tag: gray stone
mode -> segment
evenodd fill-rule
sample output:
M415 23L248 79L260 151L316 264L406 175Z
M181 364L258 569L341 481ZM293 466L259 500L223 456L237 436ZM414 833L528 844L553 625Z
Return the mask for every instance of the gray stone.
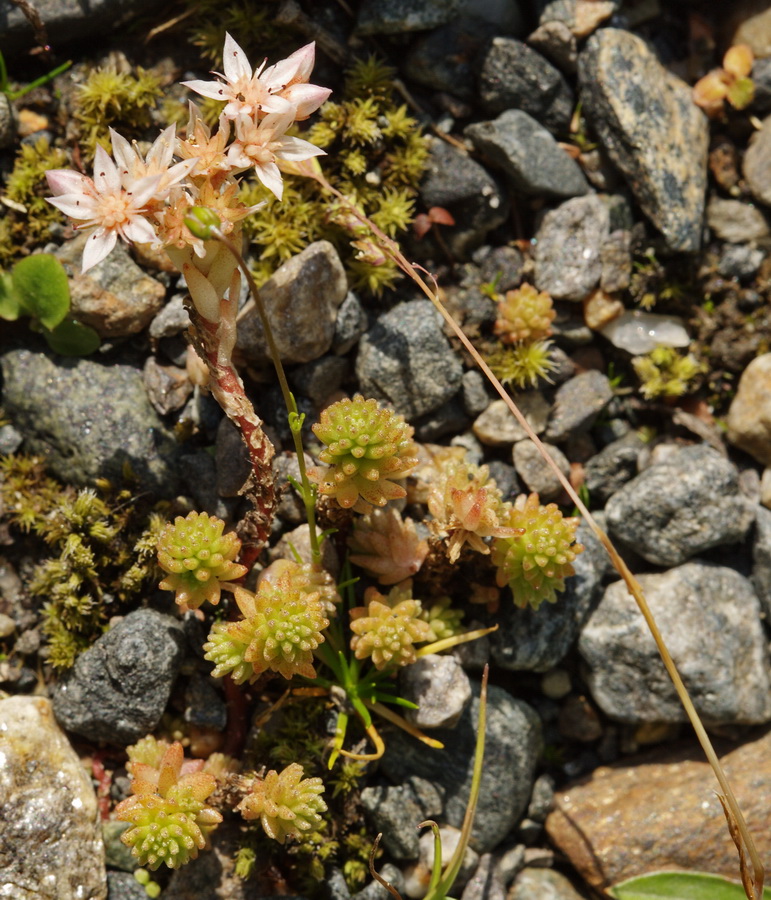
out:
M691 557L717 546L736 543L744 539L755 518L755 505L738 494L738 472L735 466L715 450L705 445L695 445L677 449L663 461L651 466L627 483L609 499L605 510L611 535L625 543L645 559L656 565L668 566L680 564Z
M507 405L502 399L492 400L487 408L473 423L473 432L484 445L495 447L504 447L523 440L527 437L524 429L512 414ZM551 411L551 405L540 391L532 390L516 395L515 402L534 432L539 435L545 430L548 418Z
M575 74L577 67L578 52L576 38L565 23L553 20L542 24L528 36L527 41L529 45L537 50L554 63L559 69L570 74Z
M335 324L335 328L332 345L332 351L338 355L343 355L353 348L363 333L367 330L368 320L366 311L357 297L353 292L348 292L338 311Z
M594 502L604 503L638 473L638 458L645 445L636 432L630 431L627 434L605 446L602 450L591 458L584 466L585 484Z
M14 697L0 700L0 832L2 836L0 855L0 896L17 900L104 900L107 891L102 837L96 798L89 776L53 716L50 700L40 697Z
M771 510L759 506L756 513L755 532L752 547L752 571L750 579L760 602L766 620L771 623Z
M585 524L581 523L577 531L577 540L586 548L573 563L575 574L565 579L565 591L558 594L556 604L543 604L537 609L515 607L506 591L502 599L501 608L493 617L489 617L489 624L497 624L500 628L490 636L493 659L500 668L512 671L546 672L559 664L575 641L599 594L601 583L609 565L606 553L597 539Z
M750 204L731 199L724 199L713 195L707 206L707 223L717 237L725 241L738 244L766 237L769 233L769 225L763 213L756 207Z
M647 216L663 235L669 248L678 251L697 250L700 244L705 197L707 151L709 131L708 120L692 100L690 87L665 69L643 40L630 32L614 28L602 28L591 36L579 57L578 67L583 110L611 159L624 175L634 196Z
M401 303L379 317L374 325L361 340L356 365L356 374L363 394L391 404L400 413L410 420L438 409L459 391L463 371L461 363L442 331L442 319L431 303L425 299Z
M461 896L461 900L506 900L506 887L496 865L496 861L491 853L481 855L477 869L466 885Z
M108 895L108 900L147 900L148 896L143 885L137 881L132 873L125 871L116 871L108 870L107 875ZM136 867L136 860L134 864Z
M116 30L132 16L151 9L156 5L149 0L94 0L85 8L80 0L35 0L34 8L39 14L48 32L48 37L57 44L94 34L104 38L106 31ZM34 43L32 27L20 8L10 0L0 0L0 27L5 41L21 43L13 45L21 52L23 42Z
M453 254L463 258L472 250L480 245L489 231L506 221L509 215L509 206L504 189L480 164L445 141L433 139L430 144L430 152L425 173L420 186L420 195L426 207L438 206L447 210L453 216L456 225L442 228L442 234Z
M405 870L405 892L409 898L421 898L425 896L430 879L435 856L435 844L433 832L425 829L419 839L419 861ZM453 885L453 893L457 893L466 883L477 868L479 856L471 847L467 846L456 878ZM458 847L461 834L460 830L447 825L439 825L439 834L442 850L442 862L445 866Z
M61 246L55 254L62 263L70 278L71 311L78 320L96 330L99 335L106 338L127 337L145 329L162 308L166 295L166 287L138 266L131 257L127 247L120 240L106 258L85 273L81 273L81 260L87 236L82 234Z
M618 229L610 234L600 249L601 264L602 268L600 286L603 291L612 293L624 290L629 287L632 272L631 233L626 230Z
M374 879L361 890L350 896L352 900L389 900L393 896L386 887ZM383 879L394 888L395 891L400 894L403 890L404 883L401 870L391 863L386 863L380 870L380 874ZM303 900L303 898L297 898L297 900Z
M771 115L763 120L762 128L754 133L750 139L748 148L744 156L743 167L743 173L752 194L755 199L767 206L771 204Z
M149 400L157 412L162 415L166 415L183 407L193 392L193 386L189 379L185 369L176 366L159 364L155 356L148 356L143 371L143 379Z
M472 124L465 129L464 134L471 139L476 149L500 168L510 181L515 190L525 194L559 199L587 194L589 186L578 164L560 147L552 136L534 117L521 110L511 109L503 112L494 120Z
M105 365L88 359L67 359L21 349L6 352L0 361L3 375L3 405L25 437L26 447L32 452L43 455L51 472L68 483L87 486L100 476L121 483L124 465L128 464L142 487L164 496L172 495L178 486L175 466L176 442L150 404L144 386L141 372L131 366L120 364Z
M23 442L24 438L22 434L10 424L7 423L0 426L0 455L7 455L15 453L19 448Z
M555 797L555 782L553 776L546 774L538 776L534 784L531 799L527 811L528 817L539 823L544 823L548 814L553 806Z
M528 490L538 493L542 503L547 503L557 499L562 493L564 489L556 475L541 454L538 448L529 440L524 440L514 444L512 456L514 467ZM553 445L544 442L545 448L553 459L564 476L568 477L570 473L570 463L560 449Z
M535 766L540 756L542 744L540 719L530 707L496 686L489 686L485 754L478 809L472 832L471 845L477 852L489 852L504 838L526 807L530 794ZM429 751L419 741L397 729L390 736L380 768L394 783L402 783L414 774L431 780L442 793L444 801L443 820L455 827L461 827L467 803L472 774L478 712L479 683L472 683L474 698L453 730L437 729L431 735L446 745L442 751Z
M10 98L7 93L3 93L0 98L0 148L6 149L13 146L17 137L18 122L16 114Z
M567 878L559 872L548 868L527 867L518 874L509 894L509 900L584 900L583 895L579 893Z
M507 37L495 37L482 55L479 79L479 95L486 109L493 114L499 114L506 110L519 109L527 113L553 133L563 133L567 131L574 104L572 92L562 74L538 52L520 41Z
M181 455L178 461L179 472L183 483L185 492L192 498L196 509L226 520L230 519L230 511L227 501L219 495L217 488L217 475L215 461L209 452L203 449L199 449L194 452Z
M414 421L416 440L423 442L433 442L448 435L456 435L469 427L470 421L458 396L454 396L440 407L432 412Z
M173 618L150 609L140 609L128 615L96 641L94 645L79 656L74 666L52 688L53 708L58 721L66 729L93 740L125 746L152 732L163 714L181 663L183 654L183 630Z
M461 385L461 396L464 409L469 416L478 417L488 406L490 402L490 397L487 391L487 382L483 375L477 370L473 369L464 372ZM0 437L2 433L0 429Z
M213 679L209 676L197 671L192 674L185 690L185 708L183 716L185 721L193 725L222 732L225 728L227 723L227 711L221 689L216 686Z
M329 241L316 241L283 264L259 290L279 353L284 363L304 363L316 359L330 350L335 334L338 311L348 293L346 276L336 250ZM237 346L249 360L262 365L270 360L267 343L257 310L253 308L239 322Z
M495 481L500 491L504 501L514 499L522 490L516 471L512 465L501 460L493 460L487 463L491 478Z
M613 391L607 376L596 370L592 369L575 376L558 388L555 397L551 415L544 436L547 441L562 442L586 432L591 428L599 414L613 398Z
M411 0L363 0L360 6L355 30L358 35L393 34L427 30L446 23L460 12L463 6L463 0L425 0L418 5Z
M734 245L729 244L723 247L717 262L717 272L724 277L743 281L747 281L756 275L766 255L766 251L746 244Z
M320 409L330 404L330 399L340 388L343 382L349 373L350 365L348 360L334 355L326 355L296 368L290 375L290 383L296 391L307 397Z
M122 834L132 826L130 822L108 820L102 822L102 833L105 850L105 861L107 866L120 869L124 871L133 873L137 867L137 859L133 855L130 848L120 840Z
M227 498L237 497L252 471L252 467L249 452L240 431L227 417L223 417L220 421L217 431L214 460L216 475L216 492L220 497Z
M705 724L759 724L771 719L771 685L764 633L759 618L759 603L749 581L732 569L705 562L690 562L661 574L643 574L637 577L697 710ZM656 645L623 580L609 585L600 603L585 626L579 640L579 651L589 667L588 683L595 701L609 717L628 723L688 721L660 658Z
M361 802L374 831L383 835L382 841L386 850L397 860L416 860L419 854L419 835L416 825L428 816L438 814L439 808L432 812L425 810L409 784L367 787L361 791Z
M305 521L305 510L304 505L300 497L289 481L290 475L298 484L301 479L296 453L286 451L275 455L273 463L276 495L278 500L276 514L283 522L292 526L297 526ZM305 454L306 469L314 464L312 458Z
M555 299L579 301L587 297L599 283L602 272L601 250L609 235L609 213L606 205L596 194L585 197L576 197L563 203L545 215L535 236L535 283L537 288L548 293Z
M164 306L151 322L148 331L150 337L155 340L174 336L183 332L189 327L190 321L189 314L184 304L184 294L177 294Z
M539 6L543 6L539 19L539 23L554 22L560 22L566 25L577 38L585 38L602 22L614 13L619 5L618 0L592 0L588 3L577 0L553 0L544 4L539 0Z
M406 719L421 729L454 728L471 697L471 689L468 677L455 657L430 654L420 658L413 664L402 669L399 676L400 696L418 705L419 709L406 709L404 713Z

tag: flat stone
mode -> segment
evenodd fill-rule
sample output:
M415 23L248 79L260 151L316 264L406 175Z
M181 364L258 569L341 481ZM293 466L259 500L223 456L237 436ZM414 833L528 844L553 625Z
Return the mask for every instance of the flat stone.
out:
M140 371L131 366L119 363L108 365L89 359L69 359L23 349L7 351L0 359L3 376L3 405L24 435L27 450L43 455L51 472L68 483L89 487L97 477L106 477L120 484L124 467L128 463L142 487L166 496L173 494L178 483L175 461L177 453L176 441L149 402Z
M160 365L155 356L148 356L143 371L143 379L150 402L160 415L165 415L182 408L193 392L193 387L184 368L171 365Z
M81 270L81 260L87 236L80 235L59 248L56 254L70 277L71 312L79 321L97 331L100 336L106 338L126 337L138 333L147 327L162 308L166 297L166 289L163 284L142 270L132 259L125 244L119 241L108 257L84 274Z
M542 456L538 448L529 440L523 440L514 445L512 454L514 467L528 490L537 492L541 502L546 503L555 500L560 496L564 489L551 468ZM570 463L559 448L546 442L544 446L556 463L561 472L568 478L570 471Z
M586 194L589 186L578 164L560 147L552 136L535 118L524 111L516 109L507 109L494 120L471 124L464 130L464 134L471 139L476 149L501 169L516 190L527 195L561 199Z
M707 223L718 238L731 243L742 243L766 237L770 231L768 222L762 212L753 205L736 200L711 197L707 207Z
M475 435L485 445L495 447L505 447L525 439L527 435L522 427L512 414L507 405L501 398L490 402L487 408L474 422L472 427ZM544 431L551 409L551 405L540 391L533 390L517 395L515 401L533 431L539 435Z
M17 900L104 900L107 894L104 848L95 793L89 775L54 718L50 700L40 697L19 696L0 700L0 832L2 836L0 855L0 896Z
M174 336L186 331L190 324L190 316L184 304L184 295L178 294L169 300L151 322L148 331L151 338L155 340Z
M565 23L552 20L542 24L528 36L527 42L551 61L562 71L572 74L576 73L578 55L576 37Z
M607 445L598 453L589 459L584 468L585 484L593 500L603 504L638 473L638 460L642 449L646 446L636 432L632 431Z
M488 232L503 223L509 217L509 206L505 189L485 168L466 154L444 141L434 138L430 144L430 150L426 168L420 187L420 195L427 208L437 206L447 210L453 217L456 224L442 228L442 234L452 252L461 258L465 258L470 251L482 244Z
M637 576L650 607L702 720L708 724L760 724L771 719L771 682L759 602L749 581L734 570L707 562L691 562L659 574L645 574ZM625 723L684 722L688 720L662 663L651 634L623 580L611 584L581 632L578 649L589 668L587 681L596 704L610 717Z
M259 290L279 353L284 363L305 363L318 358L331 349L335 334L338 311L348 293L346 275L336 250L329 241L316 241L283 264ZM250 361L262 364L270 361L267 343L257 309L251 309L239 323L237 346Z
M578 69L583 110L612 161L623 174L631 190L644 212L664 237L669 248L676 251L694 251L700 246L707 174L708 120L692 100L690 87L664 68L646 43L631 32L614 28L602 28L591 36L579 57Z
M547 441L560 443L584 433L589 430L602 410L606 407L613 397L613 391L607 376L596 370L592 369L575 376L560 386L556 393L551 415L544 436Z
M677 747L662 749L610 767L600 767L592 775L557 794L557 806L545 823L550 838L590 886L600 891L628 878L664 870L705 871L738 880L737 850L729 835L723 810L717 798L715 777L694 740ZM771 832L762 826L771 802L771 732L758 739L719 755L762 859L771 856Z
M510 37L494 37L482 55L479 76L479 95L486 109L494 115L508 110L519 109L533 117L546 129L556 134L567 130L574 104L572 92L562 74L538 52L522 42Z
M744 539L755 518L755 505L738 493L738 472L735 466L715 450L704 444L673 449L666 459L651 466L629 481L609 499L605 509L610 533L651 563L663 566L677 565L714 547L740 542Z
M451 728L456 725L465 707L471 698L471 689L468 677L455 657L430 654L420 658L413 664L402 669L399 676L400 696L417 704L419 708L405 710L405 718L420 729Z
M170 616L145 608L129 614L96 641L94 645L79 656L74 666L52 688L53 709L59 722L68 730L93 740L126 746L153 731L163 714L182 660L184 640L181 625Z
M409 420L435 411L457 393L460 388L463 371L461 363L442 331L442 319L428 299L402 302L379 317L374 325L361 340L356 363L356 373L362 394L390 404Z
M582 301L598 285L602 274L601 250L609 235L610 220L607 206L596 194L585 197L576 197L563 203L545 215L535 236L535 285L541 291L546 291L555 299Z
M752 360L742 374L736 394L731 404L727 418L729 441L751 455L765 466L771 466L771 353L765 353Z

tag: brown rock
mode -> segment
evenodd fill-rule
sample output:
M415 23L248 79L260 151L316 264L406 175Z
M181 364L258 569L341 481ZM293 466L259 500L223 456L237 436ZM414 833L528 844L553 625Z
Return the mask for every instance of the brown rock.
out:
M601 890L631 877L667 869L704 871L739 879L737 851L728 833L722 808L715 793L719 786L695 743L674 750L656 751L628 763L597 769L592 775L555 796L555 810L547 817L546 828L549 836L591 886ZM721 759L762 858L768 858L771 853L771 831L766 827L771 800L771 731L763 736L724 754Z
M755 358L743 372L736 395L730 407L727 419L729 440L766 466L771 466L771 353L766 353Z
M766 205L771 205L771 116L767 116L763 121L761 129L753 134L744 158L743 171L753 197L758 201Z

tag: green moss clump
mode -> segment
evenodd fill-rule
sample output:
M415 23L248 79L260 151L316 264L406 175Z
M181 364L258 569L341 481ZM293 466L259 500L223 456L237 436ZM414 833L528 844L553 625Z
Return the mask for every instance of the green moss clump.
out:
M0 222L0 263L7 265L17 260L24 252L41 243L47 238L51 223L63 221L63 216L57 209L46 202L45 196L50 193L45 178L46 171L68 166L66 153L61 149L50 146L47 138L42 138L33 145L22 144L15 159L13 169L8 178L5 187L5 199L14 205L4 207L4 215Z
M641 383L640 391L646 399L654 399L659 397L672 398L680 397L692 389L695 379L706 370L705 366L697 361L692 354L681 355L673 347L659 346L646 355L633 358L632 363L635 371Z
M190 33L192 43L200 48L202 56L219 67L222 61L222 53L226 31L234 36L251 61L260 61L266 55L271 56L286 43L288 37L286 28L276 23L276 10L279 0L236 0L223 5L219 0L192 0L188 4L193 15Z
M86 161L93 160L97 143L111 153L111 145L108 129L114 127L127 137L137 137L152 124L151 110L161 99L163 95L159 78L138 66L135 74L119 72L113 67L93 68L83 84L79 86L75 104L74 117L79 126L81 151Z
M72 666L79 653L86 649L103 631L109 617L158 577L154 549L166 517L134 499L128 490L107 490L101 496L93 489L76 490L62 485L46 474L41 458L12 455L0 459L0 504L8 521L23 531L38 535L52 554L34 568L29 587L32 594L42 599L43 631L48 643L48 659L53 668L64 669Z
M428 158L428 144L416 119L393 98L394 70L372 57L356 61L347 75L341 99L323 105L313 125L304 132L295 132L328 152L321 162L325 177L388 236L394 238L405 231L415 218L414 197ZM241 199L250 205L266 198L268 203L245 223L246 232L258 251L254 272L259 284L267 279L280 264L313 241L326 238L339 249L352 287L377 296L394 284L400 273L390 260L372 266L367 246L370 230L354 221L348 209L330 202L313 180L285 175L284 199L279 203L252 179L245 179Z

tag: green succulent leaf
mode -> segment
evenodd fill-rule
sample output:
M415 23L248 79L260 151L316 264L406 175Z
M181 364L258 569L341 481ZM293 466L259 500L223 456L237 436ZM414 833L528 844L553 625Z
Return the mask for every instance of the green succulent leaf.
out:
M618 900L745 900L745 894L741 884L716 875L702 872L671 871L645 875L627 880L612 887L608 893Z
M46 329L53 330L66 318L70 308L70 296L67 275L62 265L53 255L42 253L28 256L16 264L11 271L13 288L22 309L41 323Z
M97 331L73 319L66 319L52 329L43 331L43 335L51 350L63 356L85 356L91 354L99 348L101 341Z
M0 318L9 321L15 321L19 317L21 310L18 296L13 288L13 283L10 274L6 273L0 273Z

